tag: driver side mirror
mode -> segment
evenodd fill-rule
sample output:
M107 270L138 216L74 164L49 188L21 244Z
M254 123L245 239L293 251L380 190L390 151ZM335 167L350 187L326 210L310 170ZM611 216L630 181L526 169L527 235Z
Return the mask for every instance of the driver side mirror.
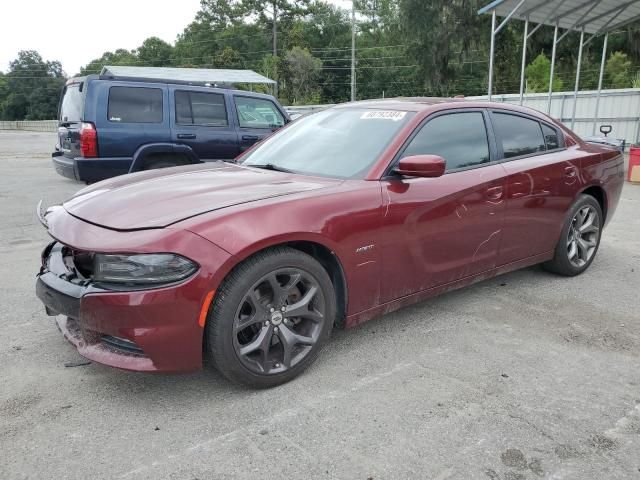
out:
M402 158L394 169L394 172L403 176L424 177L433 178L442 176L445 171L445 161L442 157L435 155L415 155Z

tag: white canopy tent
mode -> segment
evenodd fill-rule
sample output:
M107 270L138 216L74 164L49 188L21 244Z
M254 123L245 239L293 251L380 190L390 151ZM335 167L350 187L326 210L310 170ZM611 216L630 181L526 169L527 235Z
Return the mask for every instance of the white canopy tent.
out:
M528 39L543 25L555 26L552 52L547 113L550 112L557 44L571 32L580 32L580 37L574 94L574 104L572 118L572 128L575 122L575 107L579 83L583 48L597 36L604 35L604 40L598 86L598 92L593 130L594 135L598 116L599 101L606 59L608 34L614 30L640 19L640 0L495 0L479 10L477 14L492 14L488 92L489 101L492 97L493 81L495 37L511 18L515 18L525 22L522 56L520 87L520 103L522 104L524 89L524 78L526 63L526 48ZM504 17L501 23L496 27L496 17ZM536 24L534 28L529 30L530 24Z

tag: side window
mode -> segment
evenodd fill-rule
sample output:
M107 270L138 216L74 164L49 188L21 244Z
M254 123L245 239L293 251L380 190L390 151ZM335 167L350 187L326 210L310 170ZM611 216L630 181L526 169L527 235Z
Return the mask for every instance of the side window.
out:
M123 123L162 123L163 119L163 93L161 89L155 88L133 87L124 87L114 86L109 89L108 108L108 120L112 122Z
M559 148L560 144L557 131L554 129L548 126L541 122L541 125L545 141L547 150L551 150Z
M175 91L176 123L184 125L223 126L228 126L227 114L223 94L186 91Z
M256 128L274 128L284 126L284 118L272 101L264 99L239 96L234 97L240 125L241 127Z
M539 122L534 120L515 115L499 113L493 113L494 125L497 131L497 136L502 143L504 158L509 158L545 151L545 142Z
M490 162L489 148L486 129L482 112L462 112L442 115L428 121L411 141L405 150L403 156L426 154L438 155L444 158L446 162L446 169L451 170Z

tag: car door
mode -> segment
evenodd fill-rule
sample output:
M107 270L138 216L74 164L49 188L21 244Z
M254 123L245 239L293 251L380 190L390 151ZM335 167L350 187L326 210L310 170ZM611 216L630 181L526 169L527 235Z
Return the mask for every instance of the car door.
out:
M569 160L563 142L563 137L558 128L536 118L508 111L492 110L491 115L492 124L496 135L498 155L503 159L503 165L507 173L505 221L498 260L498 265L504 265L536 255L550 252L555 248L566 213L577 193L580 184L578 175L579 171L577 161Z
M233 94L233 101L238 122L239 128L238 137L241 151L245 150L258 141L269 135L274 131L281 127L285 124L285 117L272 100L267 98L263 98Z
M504 212L505 171L502 165L495 163L496 152L487 113L482 109L465 109L445 112L431 116L417 130L397 159L410 155L427 154L441 155L446 161L446 174L437 178L403 178L391 175L382 180L384 210L382 262L383 266L382 297L385 302L423 290L441 285L491 269L495 266L500 239Z
M191 147L198 157L203 160L233 159L239 154L239 149L237 133L232 122L229 121L228 107L224 93L204 88L198 89L172 86L170 94L172 98L172 123L171 132L173 141Z

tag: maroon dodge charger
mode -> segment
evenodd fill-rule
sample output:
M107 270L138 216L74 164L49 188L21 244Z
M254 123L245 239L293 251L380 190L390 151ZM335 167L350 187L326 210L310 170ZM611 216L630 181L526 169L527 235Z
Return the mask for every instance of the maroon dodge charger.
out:
M584 272L595 258L603 228L614 213L623 185L623 160L619 151L586 143L553 119L529 109L499 104L447 99L416 98L355 102L331 108L296 121L246 152L236 163L209 163L125 175L89 186L62 204L38 213L54 241L44 249L36 288L38 296L64 335L87 359L123 369L153 372L186 372L201 368L205 357L230 380L260 387L275 386L293 378L310 366L336 326L352 327L374 317L444 292L513 270L540 263L550 271L570 277Z

